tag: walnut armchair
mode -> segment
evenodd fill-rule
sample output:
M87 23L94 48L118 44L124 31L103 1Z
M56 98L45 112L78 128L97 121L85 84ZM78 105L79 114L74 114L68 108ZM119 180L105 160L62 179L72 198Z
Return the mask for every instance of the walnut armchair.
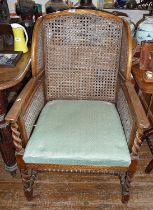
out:
M119 177L122 189L122 202L127 203L129 199L129 186L132 177L136 170L139 149L142 143L141 136L144 130L149 127L149 123L135 91L130 81L131 71L132 46L131 33L129 27L126 22L120 18L106 12L91 10L81 10L70 10L49 14L38 19L34 31L32 47L32 78L25 87L7 115L6 120L11 124L12 134L16 150L16 156L21 175L23 182L25 195L29 201L32 197L32 186L36 177L37 172L46 170L53 171L77 173L88 173L111 174Z

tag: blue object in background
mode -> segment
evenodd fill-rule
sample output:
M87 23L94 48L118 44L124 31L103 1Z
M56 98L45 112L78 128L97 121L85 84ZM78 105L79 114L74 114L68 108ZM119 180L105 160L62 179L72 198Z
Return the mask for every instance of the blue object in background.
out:
M142 41L149 40L153 40L153 16L146 16L143 22L141 22L138 26L136 34L137 43L140 44L141 44Z
M126 4L127 0L117 0L117 8L124 8Z

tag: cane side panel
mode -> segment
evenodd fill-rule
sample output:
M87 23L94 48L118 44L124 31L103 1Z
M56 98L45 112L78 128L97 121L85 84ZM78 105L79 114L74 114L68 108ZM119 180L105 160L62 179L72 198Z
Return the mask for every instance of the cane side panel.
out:
M44 94L43 85L41 84L39 88L37 90L32 98L31 102L27 108L24 114L23 118L24 124L25 122L25 127L27 134L28 138L29 138L35 122L40 112L44 105Z
M116 84L119 66L120 52L122 33L122 28L123 24L122 21L117 21L113 18L100 16L93 14L72 14L70 15L59 16L52 18L48 18L43 21L44 35L45 65L46 85L47 99L67 98L80 99L97 99L115 102Z
M120 86L117 96L117 109L119 113L120 118L123 126L127 141L129 141L132 129L134 125L134 121L132 117L131 111L130 111L128 103L124 93L121 87Z

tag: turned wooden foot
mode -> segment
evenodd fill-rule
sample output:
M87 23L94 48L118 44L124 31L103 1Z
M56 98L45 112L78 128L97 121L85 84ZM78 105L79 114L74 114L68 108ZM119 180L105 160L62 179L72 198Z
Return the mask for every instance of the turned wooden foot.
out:
M127 195L122 195L122 202L123 204L127 204L129 200L130 197L129 194Z
M124 172L126 173L122 173L119 175L122 191L122 203L127 204L129 200L130 196L129 190L132 176L133 175L128 172Z
M33 187L32 189L35 180L36 178L37 171L35 170L31 170L31 173L28 173L30 172L26 169L22 169L21 172L22 179L24 187L24 193L28 201L32 200L33 196Z
M29 190L31 191L24 190L24 194L27 200L30 201L33 199L33 189Z
M10 173L12 177L16 177L16 170L12 171Z

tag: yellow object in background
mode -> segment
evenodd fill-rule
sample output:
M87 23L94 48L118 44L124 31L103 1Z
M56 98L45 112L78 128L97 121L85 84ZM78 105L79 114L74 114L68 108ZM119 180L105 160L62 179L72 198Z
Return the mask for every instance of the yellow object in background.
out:
M104 3L103 8L114 8L114 4L116 2L113 0L104 0Z
M28 35L25 28L21 25L16 23L15 23L11 24L11 26L13 31L14 37L14 51L22 51L24 53L28 52L28 46L27 48L28 39ZM25 37L24 35L25 33Z

